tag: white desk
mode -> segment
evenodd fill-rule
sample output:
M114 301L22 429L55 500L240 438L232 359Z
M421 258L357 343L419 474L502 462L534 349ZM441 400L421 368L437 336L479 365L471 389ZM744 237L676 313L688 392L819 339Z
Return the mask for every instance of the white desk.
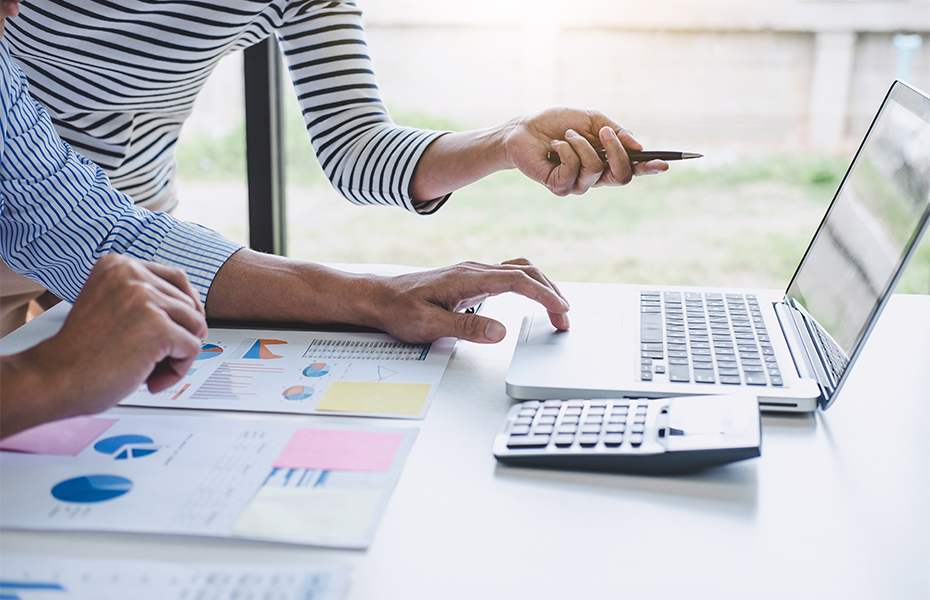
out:
M504 378L525 304L519 297L495 298L486 312L502 318L511 333L497 347L459 344L371 547L366 551L337 551L242 541L157 536L3 531L1 553L43 553L58 556L240 562L346 562L354 567L350 599L557 598L930 598L930 296L893 297L845 389L830 410L810 416L764 416L762 457L688 477L668 478L570 473L507 468L497 465L489 448L511 401L504 393ZM3 352L9 352L28 335L41 336L54 330L53 315L3 340ZM310 421L327 417L268 416ZM115 408L116 413L136 413L147 409ZM230 418L230 413L213 413L214 418Z

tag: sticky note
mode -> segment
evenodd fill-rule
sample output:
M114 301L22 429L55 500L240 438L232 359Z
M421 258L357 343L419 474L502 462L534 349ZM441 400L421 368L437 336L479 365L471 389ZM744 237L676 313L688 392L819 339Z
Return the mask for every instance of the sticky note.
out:
M37 454L67 456L75 456L94 441L97 437L119 420L117 419L96 418L85 416L79 416L44 424L10 436L0 442L0 450Z
M262 487L234 525L233 535L264 539L310 543L326 543L328 539L355 540L361 545L366 541L383 493L374 489L341 489L271 487Z
M431 387L429 383L402 383L337 381L332 383L316 407L319 411L330 411L398 414L416 416L420 414L425 403Z
M393 433L330 429L300 429L295 432L285 448L273 464L275 468L363 471L388 471L393 461L394 456L404 437L403 433Z

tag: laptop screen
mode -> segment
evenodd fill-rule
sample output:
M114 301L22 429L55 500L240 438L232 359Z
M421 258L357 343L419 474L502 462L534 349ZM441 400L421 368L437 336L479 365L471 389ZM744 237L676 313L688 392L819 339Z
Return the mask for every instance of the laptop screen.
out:
M873 319L894 287L930 213L930 98L897 81L888 94L787 290L787 297L803 307L829 335L847 358L852 358L860 343L870 331Z

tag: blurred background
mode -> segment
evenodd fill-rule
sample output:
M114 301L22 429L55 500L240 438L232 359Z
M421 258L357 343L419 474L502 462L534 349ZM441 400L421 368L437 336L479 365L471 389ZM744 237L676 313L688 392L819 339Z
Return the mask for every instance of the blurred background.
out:
M466 260L493 262L526 255L556 280L785 287L884 96L895 77L930 92L930 0L655 0L648 2L625 0L475 0L465 3L442 0L359 0L380 88L396 123L450 131L489 126L557 103L599 109L628 128L648 148L704 152L705 158L675 165L665 174L639 178L624 188L599 188L583 196L556 198L515 171L500 173L457 192L437 214L423 218L395 208L352 206L333 190L317 165L289 81L285 81L288 224L288 256L316 261L393 263L436 267ZM177 216L204 223L245 244L248 238L241 53L225 58L211 77L183 133L178 152L182 200ZM930 294L930 236L897 291Z

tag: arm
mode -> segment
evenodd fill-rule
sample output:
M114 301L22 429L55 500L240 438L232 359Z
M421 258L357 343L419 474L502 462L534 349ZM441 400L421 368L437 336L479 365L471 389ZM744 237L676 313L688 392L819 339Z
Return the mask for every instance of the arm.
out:
M599 112L560 107L554 107L541 112L512 120L498 127L446 135L431 142L417 165L411 185L411 195L416 202L442 196L499 170L517 168L530 178L544 185L556 195L582 194L591 187L607 185L626 185L635 176L667 171L667 163L658 160L645 163L631 163L625 150L643 150L629 132ZM558 151L562 164L554 165L545 159L549 150ZM608 163L602 163L595 150L602 147L607 151Z
M451 267L395 277L348 274L325 267L243 249L231 257L218 273L207 299L206 312L212 318L251 319L353 324L377 328L409 343L432 341L440 337L453 336L479 343L493 343L502 340L506 331L500 323L483 316L459 312L490 296L508 292L518 293L539 302L548 310L552 324L559 329L568 329L568 304L549 280L526 260L519 259L496 265L465 263Z
M97 413L113 405L145 381L152 393L165 389L183 377L200 352L200 342L208 333L203 310L195 292L179 270L108 253L97 262L59 333L44 342L17 354L0 357L0 438L42 423L78 415Z

